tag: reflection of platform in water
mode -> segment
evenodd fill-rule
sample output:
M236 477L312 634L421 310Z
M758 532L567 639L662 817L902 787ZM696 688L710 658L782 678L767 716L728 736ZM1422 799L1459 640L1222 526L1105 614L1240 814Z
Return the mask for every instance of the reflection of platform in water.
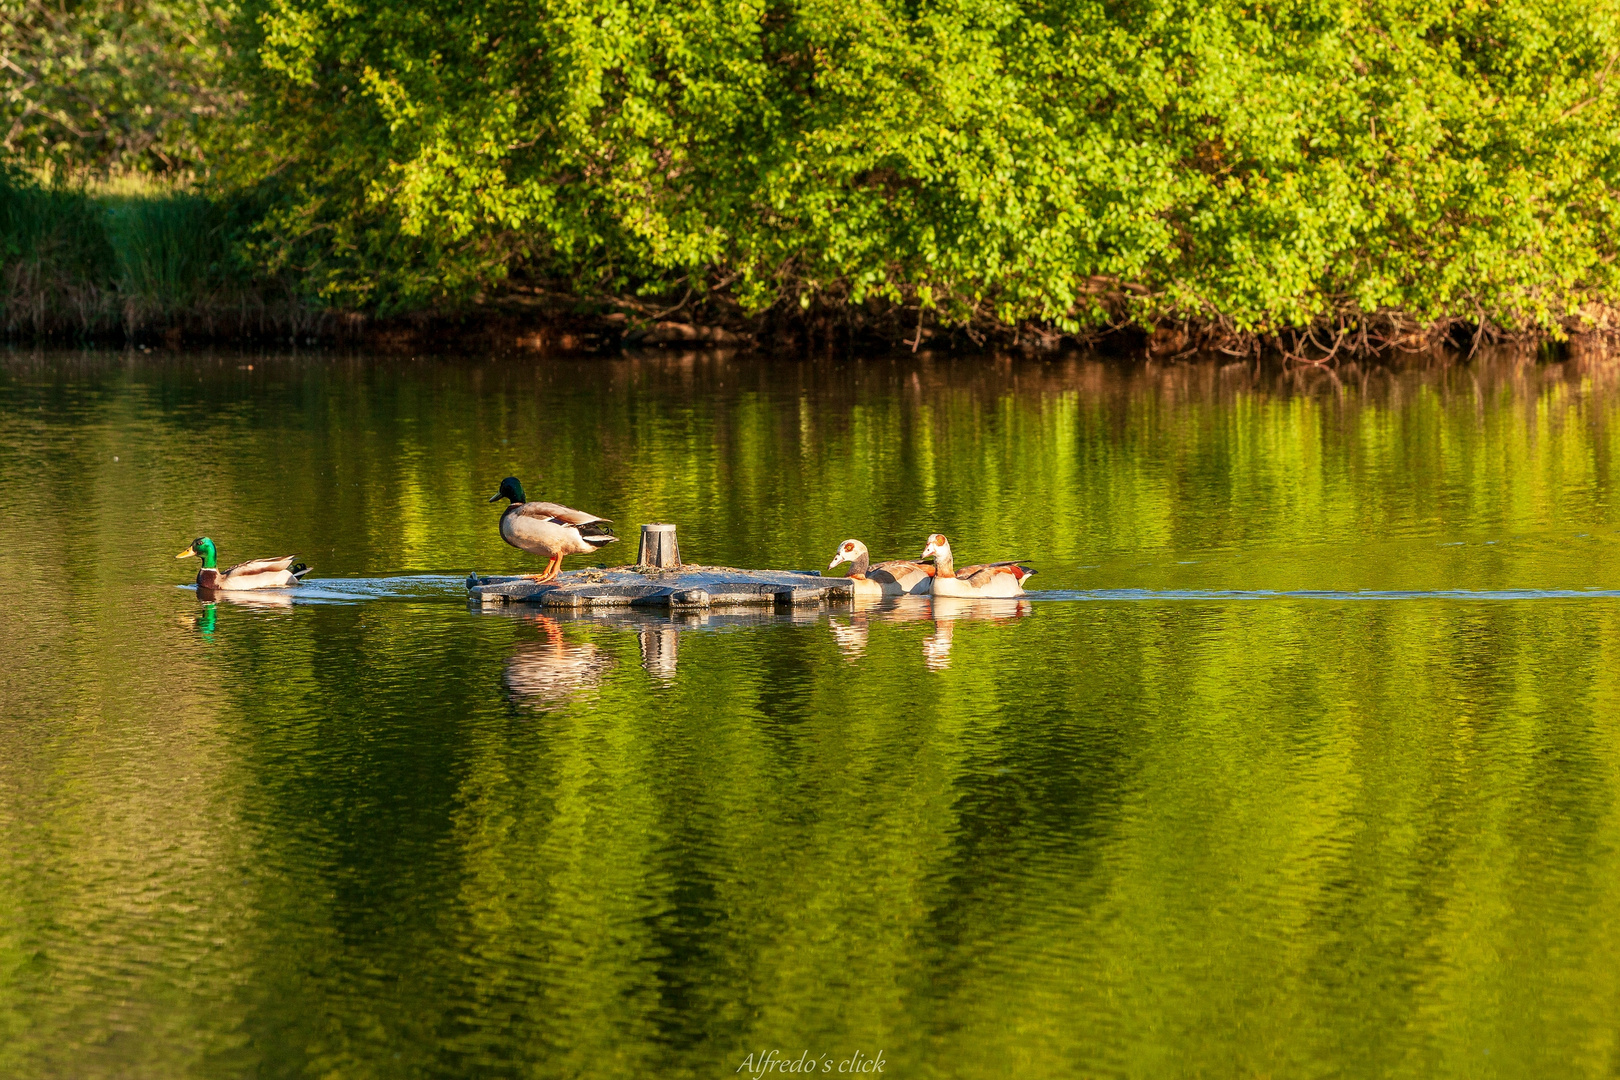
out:
M931 623L934 631L922 641L923 660L930 671L948 669L955 625L964 620L1005 622L1033 614L1034 607L1027 598L977 600L939 597L893 597L880 600L845 602L832 606L757 607L726 610L675 610L641 607L545 608L544 613L529 605L475 605L473 609L538 624L547 639L547 644L521 646L508 662L507 687L513 697L555 702L597 685L613 659L589 643L568 641L562 628L599 626L637 633L642 667L659 681L673 679L679 661L680 637L687 633L778 626L805 626L827 621L841 654L853 661L863 656L873 623Z
M507 687L514 695L558 701L562 695L532 694L522 687L553 685L583 690L593 685L611 663L610 657L600 668L589 668L578 663L583 657L572 652L561 633L562 626L603 626L638 634L643 668L662 682L674 677L678 662L680 634L692 631L715 631L774 625L808 625L827 617L827 610L816 605L688 610L646 607L620 607L543 608L544 614L531 605L474 605L473 610L536 622L549 639L546 646L524 646L508 663ZM524 672L514 680L514 671L521 666Z
M637 567L600 568L569 572L543 584L526 577L468 577L467 584L468 599L481 604L519 603L536 604L552 609L577 609L642 607L675 610L699 610L717 607L761 607L810 605L851 598L852 582L849 578L827 578L808 572L753 570L707 566L685 565L671 570Z

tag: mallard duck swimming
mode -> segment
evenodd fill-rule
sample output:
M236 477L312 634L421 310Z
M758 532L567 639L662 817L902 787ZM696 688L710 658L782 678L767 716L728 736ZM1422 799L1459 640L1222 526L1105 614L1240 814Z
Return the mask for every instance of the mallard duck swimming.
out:
M921 558L933 557L935 570L932 595L967 598L1020 596L1024 594L1022 582L1036 571L1015 561L976 565L956 571L949 542L943 534L931 534Z
M199 555L204 562L195 579L198 589L236 591L296 586L309 569L305 564L295 563L296 555L272 559L252 560L235 565L223 571L216 569L216 549L212 540L202 536L177 555L177 560Z
M906 595L926 595L930 593L935 569L914 561L896 560L872 565L867 547L857 539L848 539L842 543L829 566L829 570L845 562L851 563L850 577L855 581L854 591L856 596Z
M587 554L619 539L607 527L611 521L586 512L547 502L527 502L519 479L509 476L502 481L499 492L488 501L492 503L504 498L510 501L500 521L500 531L503 539L512 546L549 559L541 575L523 575L539 583L554 580L558 575L562 558L572 554Z

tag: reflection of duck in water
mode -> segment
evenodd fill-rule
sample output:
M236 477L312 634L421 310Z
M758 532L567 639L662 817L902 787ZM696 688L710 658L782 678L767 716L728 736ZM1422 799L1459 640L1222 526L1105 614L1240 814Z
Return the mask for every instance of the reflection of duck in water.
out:
M934 557L935 563L934 596L970 598L1016 597L1024 594L1023 582L1036 571L1014 561L976 565L959 570L955 569L950 545L944 534L930 535L922 558Z
M182 625L191 626L206 637L211 637L217 627L217 613L220 602L258 609L291 609L294 605L293 597L285 593L262 591L230 592L199 587L196 594L202 603L199 611L193 619L188 620L182 617Z
M932 671L942 671L949 667L955 624L966 619L1006 622L1032 614L1033 606L1028 600L1016 598L984 599L978 600L936 596L932 603L935 631L923 641L924 663Z
M545 570L540 575L524 575L536 581L543 582L554 580L558 575L562 558L568 555L590 553L618 539L608 527L611 522L590 513L551 503L526 501L522 485L516 477L508 477L503 480L498 493L489 499L492 503L504 498L510 501L500 520L500 535L510 545L533 554L545 556L548 560Z
M518 646L507 663L503 681L509 695L515 700L550 704L564 702L580 692L596 686L616 662L613 656L602 651L593 642L568 642L555 620L542 616L535 619L545 634L546 642Z
M216 628L216 621L217 617L216 604L210 602L203 605L200 612L192 619L188 620L182 616L180 621L182 626L193 628L207 638L211 638Z
M855 596L921 595L930 593L934 572L933 568L915 561L895 560L872 565L867 547L860 540L848 539L841 544L828 568L832 569L845 562L852 564L849 576L854 582L853 592Z
M297 555L268 559L250 560L221 571L216 566L216 549L212 540L202 536L177 555L175 559L184 559L195 555L202 557L203 565L195 578L198 590L239 591L289 587L297 585L309 568L295 562Z
M295 599L289 594L272 592L258 592L236 593L199 587L196 592L199 599L209 604L222 601L241 606L261 609L274 608L293 608Z

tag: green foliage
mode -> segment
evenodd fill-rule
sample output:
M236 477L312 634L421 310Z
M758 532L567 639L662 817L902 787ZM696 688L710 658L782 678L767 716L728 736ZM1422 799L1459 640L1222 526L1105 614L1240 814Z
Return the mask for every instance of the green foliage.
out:
M390 312L467 299L518 275L570 280L580 295L680 291L738 301L745 310L867 304L970 325L1044 319L1064 328L1199 319L1241 334L1378 319L1488 322L1508 330L1572 328L1596 305L1620 306L1614 246L1620 1L1244 0L891 0L748 0L736 5L697 0L245 0L239 8L203 0L0 0L0 91L10 160L59 172L188 169L207 161L219 216L242 222L233 256L328 306ZM162 257L213 263L217 251Z
M169 311L177 310L202 300L203 294L231 276L231 250L221 214L215 205L196 195L177 194L161 199L131 197L102 199L106 234L117 259L113 268L120 289L125 295Z
M1423 321L1486 315L1507 328L1552 327L1586 301L1613 301L1616 23L1614 0L1509 0L1499 3L1158 0L711 3L592 0L542 4L520 0L247 0L235 24L237 73L249 101L227 180L266 201L258 258L302 273L331 302L391 307L472 293L512 270L572 276L583 290L727 285L747 307L884 299L936 307L951 318L1048 319L1069 328L1115 319L1220 318L1237 331L1265 331L1331 317L1397 310Z
M204 0L0 0L0 123L4 123L3 148L7 155L37 168L72 174L117 171L164 172L195 167L201 158L201 123L222 113L230 98L219 82L220 34L228 9Z

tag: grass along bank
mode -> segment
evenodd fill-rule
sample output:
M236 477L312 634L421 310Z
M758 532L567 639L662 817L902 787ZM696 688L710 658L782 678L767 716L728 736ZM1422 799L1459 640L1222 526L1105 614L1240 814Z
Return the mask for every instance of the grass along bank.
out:
M89 339L175 334L221 339L332 333L334 316L300 299L279 283L258 279L237 255L231 209L181 187L139 178L99 184L41 184L16 173L0 174L0 329L6 337Z

